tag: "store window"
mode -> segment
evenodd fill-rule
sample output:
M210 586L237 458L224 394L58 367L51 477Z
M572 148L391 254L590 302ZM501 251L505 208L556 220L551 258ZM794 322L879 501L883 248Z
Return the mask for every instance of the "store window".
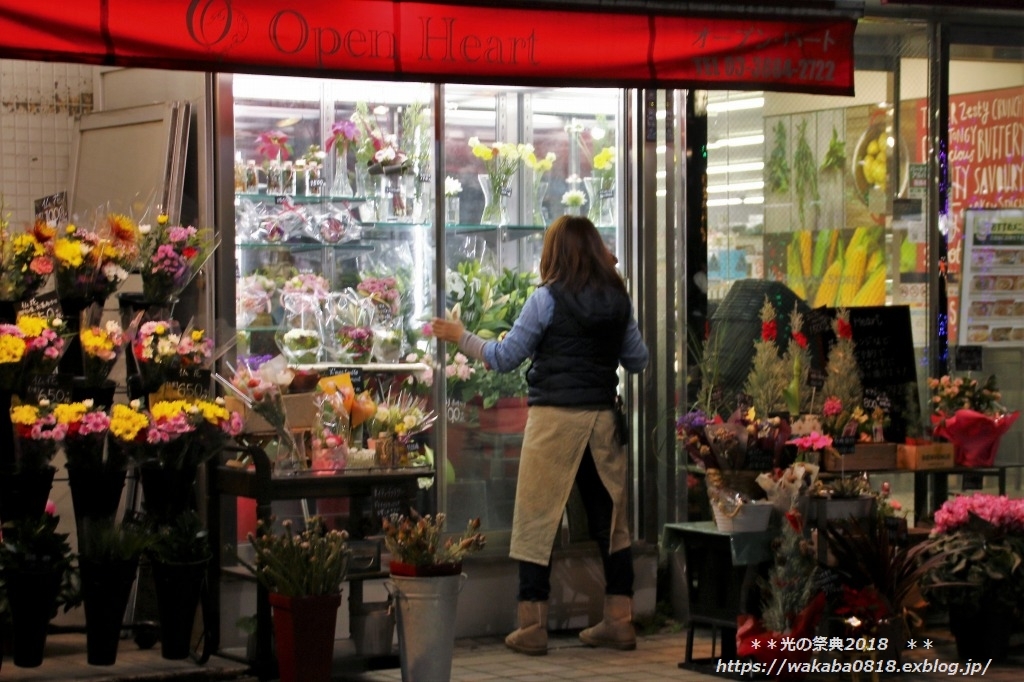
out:
M775 303L780 328L788 329L791 310L798 306L807 325L817 325L814 309L890 307L904 326L906 386L917 386L916 395L903 396L904 384L882 387L884 404L897 401L908 426L896 436L921 430L921 402L928 370L922 360L929 342L928 228L927 211L929 134L927 38L922 26L861 23L857 37L856 93L852 98L759 91L722 91L709 93L707 104L707 193L709 318L711 322L741 314L756 322L764 294ZM743 388L753 351L723 369L733 383L724 391L722 408ZM815 409L805 399L800 410ZM818 412L825 396L816 395Z

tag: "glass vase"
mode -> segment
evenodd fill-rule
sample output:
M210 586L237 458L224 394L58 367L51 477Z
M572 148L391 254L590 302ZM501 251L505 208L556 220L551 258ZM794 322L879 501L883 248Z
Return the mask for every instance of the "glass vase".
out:
M549 185L548 180L543 180L535 174L531 183L531 197L528 205L531 211L531 224L542 226L547 225L549 221L549 216L544 204Z
M614 177L591 176L583 179L589 202L588 217L595 226L615 226L615 198Z
M414 178L411 174L385 172L380 175L380 189L379 220L387 222L412 222L414 218L414 200L415 186Z
M357 159L354 176L355 180L355 196L365 199L359 206L359 219L364 222L374 222L379 219L378 210L378 200L379 184L370 176L368 166L364 163L360 163Z
M333 178L330 193L332 196L341 197L348 197L353 195L353 191L348 172L348 154L347 149L336 149L336 155Z
M460 197L457 195L453 196L446 196L445 207L445 223L450 225L459 224L460 220Z
M424 224L432 223L433 205L433 186L429 174L422 174L415 176L414 189L413 222Z
M487 174L479 174L478 178L484 195L484 206L479 224L488 225L507 225L509 221L508 201L511 195L511 179L503 179Z

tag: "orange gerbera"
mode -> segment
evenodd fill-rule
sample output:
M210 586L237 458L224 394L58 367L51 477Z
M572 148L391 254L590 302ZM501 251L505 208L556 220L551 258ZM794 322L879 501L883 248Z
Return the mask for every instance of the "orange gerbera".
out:
M112 237L115 241L133 243L137 240L138 229L134 221L126 215L117 213L110 213L107 218Z

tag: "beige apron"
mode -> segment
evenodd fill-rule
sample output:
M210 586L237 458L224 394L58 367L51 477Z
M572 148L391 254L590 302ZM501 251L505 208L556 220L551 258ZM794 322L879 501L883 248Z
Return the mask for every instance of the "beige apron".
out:
M610 551L614 552L630 546L627 512L627 455L615 436L615 411L543 406L531 406L525 431L518 476L510 550L510 558L548 566L553 546L580 462L586 447L589 443L599 476L611 496L613 507Z

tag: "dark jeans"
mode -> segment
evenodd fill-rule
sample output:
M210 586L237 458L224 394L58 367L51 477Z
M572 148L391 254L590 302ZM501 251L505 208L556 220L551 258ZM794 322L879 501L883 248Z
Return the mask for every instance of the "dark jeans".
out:
M589 446L585 451L575 478L575 484L581 496L586 514L590 537L597 542L602 560L606 585L604 594L632 596L634 577L631 548L626 548L609 555L612 514L612 500L600 479ZM548 601L550 593L551 564L544 566L530 562L519 561L519 601Z

